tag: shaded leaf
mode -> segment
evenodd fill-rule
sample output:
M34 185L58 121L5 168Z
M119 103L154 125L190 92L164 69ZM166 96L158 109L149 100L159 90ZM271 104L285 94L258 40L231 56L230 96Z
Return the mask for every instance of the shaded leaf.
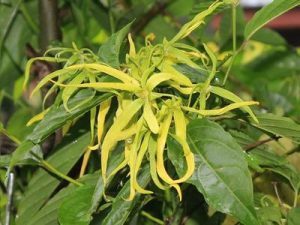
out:
M19 205L18 216L16 223L18 225L22 225L26 224L29 225L33 217L38 211L46 202L60 182L58 178L53 176L43 169L39 169L31 179L24 196L21 201ZM57 150L56 153L49 157L47 161L51 165L64 174L68 173L81 156L84 150L89 143L90 135L87 133L77 138L75 137L72 142Z
M79 188L72 184L71 184L61 190L44 205L34 216L30 221L28 225L59 225L57 220L58 216L58 210L64 200L68 199L70 195L71 195ZM99 171L98 171L93 174L89 174L84 176L78 180L79 182L83 183L87 186L95 186L96 183L99 176Z
M277 155L274 153L270 151L258 149L255 149L249 153L249 155L254 161L258 163L260 167L267 169L284 177L288 180L291 185L296 192L299 190L300 186L300 177L299 173L295 167L289 163L285 157Z
M129 181L127 181L123 188L120 191L114 200L112 204L112 209L104 219L101 225L123 225L126 221L131 212L136 205L138 203L141 196L138 193L132 201L126 201L126 198L128 198L130 191L130 185ZM138 177L138 181L141 187L146 187L150 180L149 167L147 164L141 171L139 176Z
M25 141L13 152L9 165L10 169L11 169L17 164L22 162L22 161L30 159L31 160L36 161L35 157L29 152L33 152L38 155L42 157L42 151L40 146L38 145L36 145L29 141Z
M300 208L294 208L290 210L287 217L287 225L298 225L300 220Z
M263 130L279 136L290 138L297 142L300 142L300 125L296 123L291 119L286 117L283 117L272 114L259 114L258 113L257 118L259 120L259 124L255 124L253 123L252 125Z
M246 225L256 225L260 223L257 220L256 214L253 203L253 190L251 178L247 163L242 150L232 137L217 124L205 119L191 121L188 127L187 132L188 136L188 140L191 150L195 153L196 169L189 182L195 185L199 191L203 194L208 204L219 211L232 215L238 219L242 223ZM179 174L184 173L184 167L182 161L180 145L176 143L174 139L169 138L168 142L169 156Z
M100 48L98 52L98 54L101 60L109 65L113 67L118 68L120 64L119 58L120 54L120 50L123 42L130 29L132 22L131 22L117 32L111 35L111 36Z

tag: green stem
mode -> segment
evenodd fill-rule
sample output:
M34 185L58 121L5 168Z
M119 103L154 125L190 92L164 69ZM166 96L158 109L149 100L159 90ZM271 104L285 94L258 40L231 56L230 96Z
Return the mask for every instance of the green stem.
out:
M162 225L165 223L163 221L159 219L154 217L150 214L144 211L142 211L141 214L143 216L154 222L158 224Z
M0 133L4 134L6 136L11 140L17 144L18 145L22 144L21 143L21 141L17 138L14 136L8 133L4 128L0 128Z
M232 37L233 41L232 39L233 43L232 42L233 46L233 53L235 56L237 46L236 33L237 33L236 30L237 29L236 24L236 5L234 4L232 4L232 35L233 35Z
M40 162L41 166L48 170L49 171L60 177L65 180L73 184L78 186L82 186L83 184L79 182L78 182L70 177L68 176L67 176L59 171L46 161L44 160L40 160Z
M298 191L295 191L294 198L293 207L296 208L297 207L298 197Z
M109 19L111 30L112 35L114 32L115 34L115 23L113 14L112 9L113 8L112 5L112 0L109 0Z
M237 49L236 30L237 29L236 24L236 4L234 3L232 3L232 48L233 54L231 58L229 66L226 72L225 77L223 81L223 86L224 86L228 78L230 72L233 65L233 63L237 54Z

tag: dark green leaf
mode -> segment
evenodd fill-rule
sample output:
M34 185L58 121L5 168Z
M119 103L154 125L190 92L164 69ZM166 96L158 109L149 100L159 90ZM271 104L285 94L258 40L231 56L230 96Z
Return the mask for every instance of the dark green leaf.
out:
M71 184L61 190L42 207L33 217L30 221L28 225L59 225L57 220L58 216L58 210L64 200L69 199L69 196L73 194L77 189L79 187L77 187L72 184ZM95 186L96 183L99 178L99 171L98 171L93 174L89 174L84 176L78 180L79 182L83 183L87 186Z
M33 127L34 126L28 127L27 128L26 124L32 116L33 116L31 111L30 110L25 108L20 108L22 109L17 110L10 118L6 126L6 129L8 133L19 139L17 140L23 141L28 134L32 131Z
M295 191L298 191L300 186L300 177L299 173L295 167L290 164L287 160L287 159L282 156L279 156L274 153L270 151L258 149L255 149L249 153L249 156L255 160L261 167L272 171L284 177L288 180Z
M89 185L83 185L75 190L73 193L69 195L67 199L63 202L59 209L58 219L60 224L61 225L88 225L92 218L91 216L90 209L92 199L95 186Z
M253 124L254 126L271 133L276 135L285 137L290 138L297 142L300 142L300 125L294 122L292 119L271 114L259 114L258 113L257 118L259 120L259 124Z
M16 164L23 162L22 161L30 159L35 160L35 157L29 152L33 152L36 154L40 156L42 156L42 152L40 146L38 145L36 145L29 141L24 141L13 153L10 162L9 166L11 170Z
M34 143L39 143L52 133L57 129L61 127L68 121L78 117L82 115L105 100L111 96L109 93L103 94L100 93L92 98L91 100L86 102L78 107L76 107L73 111L69 112L65 110L65 108L61 105L57 107L54 105L50 111L46 115L44 119L38 123L31 134L26 138ZM77 105L95 93L91 90L87 89L83 89L77 93L74 97L69 100L69 107L72 108Z
M287 225L298 225L300 220L300 208L294 208L290 210L287 217Z
M196 169L189 182L195 185L199 191L203 194L208 204L219 211L232 215L238 219L242 223L246 225L256 225L260 223L257 220L256 214L253 203L253 190L251 178L247 163L242 150L232 137L217 124L202 118L201 120L195 120L189 123L187 131L189 144L191 149L194 153L196 158ZM182 152L180 145L177 144L174 139L169 138L168 144L169 156L180 175L184 172Z
M38 211L46 202L60 182L60 180L50 174L43 169L39 169L39 170L31 179L24 197L20 203L18 213L19 216L16 222L17 225L29 225L29 223L33 217ZM85 134L77 138L74 138L72 142L57 150L56 153L49 157L50 158L46 161L62 173L67 174L81 156L84 150L89 142L90 136L89 134Z
M272 2L264 7L256 13L246 26L244 35L246 39L250 39L256 31L257 31L273 19L281 15L287 11L299 5L300 5L300 1L298 0L288 0L290 1L282 0L275 0Z
M108 64L113 67L118 68L120 64L119 58L120 54L120 50L123 42L130 29L132 23L127 24L127 25L117 32L111 35L111 36L107 41L107 42L102 45L99 50L98 54L103 62Z
M208 75L208 73L204 70L202 71L191 67L185 64L178 64L174 65L174 68L186 76L194 83L198 83L203 82L207 79Z

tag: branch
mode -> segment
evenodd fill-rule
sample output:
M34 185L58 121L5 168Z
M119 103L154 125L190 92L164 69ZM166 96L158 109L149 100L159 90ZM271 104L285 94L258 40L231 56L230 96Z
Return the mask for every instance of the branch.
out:
M150 10L140 17L140 19L136 22L134 27L132 31L132 34L135 36L139 34L149 23L152 19L154 19L157 15L162 14L167 7L168 7L171 2L172 1L167 0L165 1L157 1L150 9Z
M61 38L61 33L59 28L58 15L58 5L57 0L41 0L39 1L40 23L40 46L43 52L44 51L45 51L50 43L55 40L60 40Z
M258 141L254 143L252 143L250 144L245 147L244 148L245 151L248 152L262 145L272 141L277 141L282 137L274 136L276 137L272 137L262 140Z

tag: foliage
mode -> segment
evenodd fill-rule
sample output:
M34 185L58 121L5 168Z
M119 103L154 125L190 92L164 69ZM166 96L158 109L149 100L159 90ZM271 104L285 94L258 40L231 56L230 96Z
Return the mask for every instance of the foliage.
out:
M300 4L295 0L287 4L282 0L276 0L261 10L247 24L243 19L243 13L237 0L220 0L212 1L182 0L158 2L150 0L136 1L61 1L57 5L63 15L60 24L63 39L59 42L52 42L45 53L32 55L25 66L24 43L30 43L32 49L37 49L37 39L45 34L39 34L37 3L33 1L5 1L0 3L0 10L7 19L0 21L4 29L0 37L1 70L0 76L6 83L5 87L1 85L0 104L8 109L1 111L0 131L11 145L6 153L0 156L0 224L4 223L6 212L5 206L11 197L6 194L6 177L10 172L16 175L13 206L9 211L12 225L48 225L146 224L192 225L197 224L243 224L248 225L297 224L299 213L298 197L300 185L299 156L300 124L294 121L299 121L299 54L291 48L279 34L262 27L272 19ZM215 14L223 15L223 20L218 30L213 34L208 28L211 20ZM11 35L26 31L19 41L15 51ZM15 111L11 117L6 114L7 110Z

